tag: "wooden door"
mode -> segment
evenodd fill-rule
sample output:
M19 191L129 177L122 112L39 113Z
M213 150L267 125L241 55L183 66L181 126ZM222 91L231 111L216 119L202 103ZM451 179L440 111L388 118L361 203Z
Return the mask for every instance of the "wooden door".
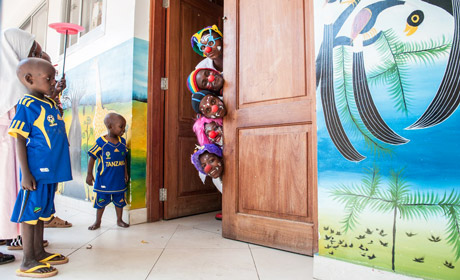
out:
M316 129L315 106L315 79L313 21L313 1L303 0L225 0L224 11L224 69L225 77L224 98L229 114L224 119L224 147L225 173L223 177L223 233L225 237L310 255L317 251Z
M167 219L221 209L221 196L208 177L204 186L201 181L196 170L191 162L190 157L194 150L197 141L192 129L195 114L191 106L191 95L186 86L186 80L188 76L202 58L192 50L190 39L193 34L204 27L214 24L222 27L223 7L206 0L170 0L170 6L167 10L166 49L165 73L169 81L168 89L165 93L165 112L164 177L164 186L167 190L167 200L164 204L164 219Z

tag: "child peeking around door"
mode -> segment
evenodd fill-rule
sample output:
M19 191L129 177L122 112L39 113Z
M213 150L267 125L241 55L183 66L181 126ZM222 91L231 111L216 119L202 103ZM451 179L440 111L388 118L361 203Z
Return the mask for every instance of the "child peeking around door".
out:
M187 86L190 92L194 94L202 90L208 90L214 92L217 96L222 96L222 91L224 83L224 79L221 73L213 69L209 68L200 68L191 72L187 80Z
M201 173L211 177L216 188L222 193L222 182L221 178L224 169L222 157L222 149L218 146L214 144L205 144L205 145L197 147L197 149L191 156L191 161L197 170Z
M211 68L221 72L223 71L223 34L216 25L212 25L204 28L192 35L191 42L192 47L195 52L201 56L206 58L201 61L195 68Z
M129 225L122 220L122 212L123 208L126 204L125 194L127 189L128 176L127 165L127 158L128 150L126 144L126 140L121 136L125 133L126 121L124 117L115 113L108 113L104 119L104 123L107 128L107 134L98 138L95 145L88 151L90 157L87 174L86 181L88 185L92 186L94 181L94 192L96 192L96 196L93 207L97 209L96 220L88 229L93 231L101 226L101 219L106 206L112 202L115 206L117 218L117 225L121 227L129 227ZM93 176L93 169L95 160L99 160L96 172L96 180Z
M196 113L201 114L206 117L212 119L220 118L224 117L227 113L225 106L221 99L213 92L205 90L202 90L192 95L192 107Z

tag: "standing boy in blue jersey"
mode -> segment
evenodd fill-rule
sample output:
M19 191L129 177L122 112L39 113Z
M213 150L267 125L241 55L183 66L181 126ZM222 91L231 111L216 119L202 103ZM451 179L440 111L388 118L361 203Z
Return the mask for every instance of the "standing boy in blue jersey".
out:
M17 152L21 169L21 183L22 189L18 195L12 216L11 221L22 224L22 233L24 257L21 266L16 272L17 276L34 277L48 277L56 275L58 271L52 265L67 263L68 258L59 254L51 254L46 252L43 247L43 222L51 219L55 213L54 204L54 196L58 182L72 180L70 164L69 146L64 122L54 101L49 97L55 92L55 69L49 62L38 58L28 58L19 63L17 69L17 76L29 92L18 102L16 114L9 128L9 134L17 139Z
M121 227L129 227L129 225L122 220L122 211L126 203L125 193L127 188L128 175L126 162L128 150L126 144L126 140L121 137L125 131L126 121L123 116L115 113L108 113L104 119L104 123L107 128L108 134L98 138L95 145L89 150L90 160L88 164L86 183L92 187L94 181L94 189L96 193L96 197L94 202L94 206L97 210L96 222L87 229L94 230L100 227L102 216L106 206L112 202L115 206L117 218L117 225ZM98 160L98 165L96 173L96 179L94 180L93 173L94 164L96 159Z

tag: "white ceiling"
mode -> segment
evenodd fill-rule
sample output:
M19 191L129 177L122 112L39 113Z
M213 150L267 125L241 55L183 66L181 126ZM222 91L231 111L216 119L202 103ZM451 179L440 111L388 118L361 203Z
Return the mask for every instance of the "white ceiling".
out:
M45 2L44 0L3 0L2 14L0 18L2 21L2 29L10 27L19 27L31 13L35 11L41 4Z

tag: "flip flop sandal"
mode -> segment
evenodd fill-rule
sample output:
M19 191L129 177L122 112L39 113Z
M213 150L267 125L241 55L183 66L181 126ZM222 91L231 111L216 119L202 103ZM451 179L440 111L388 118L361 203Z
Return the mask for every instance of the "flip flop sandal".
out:
M39 261L42 263L47 263L51 265L57 265L64 264L69 262L69 259L66 257L58 253L51 255ZM63 259L55 260L51 260L57 257L64 257Z
M3 264L5 264L13 262L15 259L16 258L12 255L6 254L2 254L2 256L0 258L0 265Z
M44 223L44 227L47 228L67 228L72 226L72 223L70 223L59 218L60 217L55 216L49 223Z
M46 263L48 264L38 265L36 266L24 271L19 269L16 270L16 275L19 276L23 277L40 278L46 278L54 276L58 273L57 269L53 267L53 270L49 272L35 272L38 270L42 268L51 268L50 264Z
M22 238L23 237L19 236L18 237L14 239L7 243L7 249L10 250L23 250L22 242ZM46 247L49 245L49 242L46 240L43 241L43 246Z

